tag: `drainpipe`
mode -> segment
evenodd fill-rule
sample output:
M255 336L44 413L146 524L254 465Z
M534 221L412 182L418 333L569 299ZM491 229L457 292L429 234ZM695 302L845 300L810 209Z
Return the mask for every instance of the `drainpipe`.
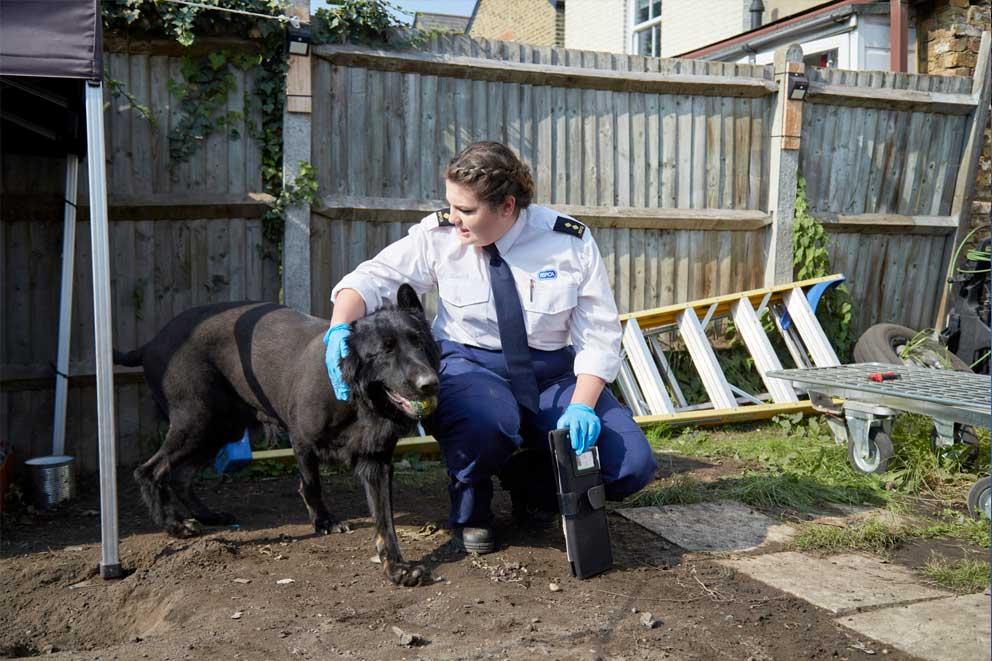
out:
M750 16L750 30L756 30L762 26L762 18L765 8L762 0L752 0L749 10Z
M890 71L895 72L907 72L907 67L908 15L907 0L890 0Z

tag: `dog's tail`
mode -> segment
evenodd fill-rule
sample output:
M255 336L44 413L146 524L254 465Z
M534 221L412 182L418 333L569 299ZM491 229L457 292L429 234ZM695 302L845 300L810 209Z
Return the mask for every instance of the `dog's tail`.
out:
M142 366L143 360L144 347L139 348L125 353L113 348L113 362L118 365L130 367L137 367Z

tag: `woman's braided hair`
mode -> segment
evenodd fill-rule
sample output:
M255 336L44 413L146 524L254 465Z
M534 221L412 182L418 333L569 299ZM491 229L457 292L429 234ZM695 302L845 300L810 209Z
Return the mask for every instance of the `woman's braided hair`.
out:
M517 208L526 208L532 201L535 187L530 168L518 158L513 151L501 143L490 141L482 141L470 145L464 149L450 162L445 171L445 178L453 182L465 185L472 189L477 197L494 207L500 205L509 195L515 198Z

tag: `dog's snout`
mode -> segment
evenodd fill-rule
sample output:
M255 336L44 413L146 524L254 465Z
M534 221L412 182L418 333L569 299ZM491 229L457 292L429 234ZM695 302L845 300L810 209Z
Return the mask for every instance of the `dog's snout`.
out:
M419 392L424 395L431 395L436 394L438 387L438 379L436 373L425 371L417 375L414 381L414 384Z

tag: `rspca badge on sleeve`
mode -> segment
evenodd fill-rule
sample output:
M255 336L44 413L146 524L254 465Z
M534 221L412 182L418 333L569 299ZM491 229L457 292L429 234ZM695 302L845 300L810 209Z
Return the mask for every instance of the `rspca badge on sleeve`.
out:
M547 269L539 272L538 277L539 280L551 280L557 278L558 274L555 269Z
M559 216L554 226L554 231L571 235L581 239L587 229L583 224L573 219L562 216Z

